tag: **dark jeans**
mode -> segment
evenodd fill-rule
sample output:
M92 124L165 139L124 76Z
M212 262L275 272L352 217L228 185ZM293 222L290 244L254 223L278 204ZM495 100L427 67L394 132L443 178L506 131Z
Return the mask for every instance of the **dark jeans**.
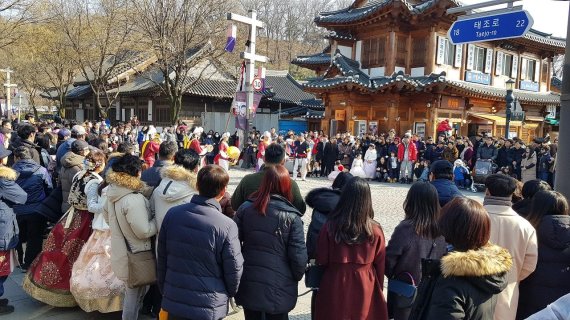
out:
M270 314L262 312L249 310L248 309L244 309L245 320L289 320L288 315L287 313L277 314Z
M19 230L19 242L16 248L18 255L18 261L26 266L30 265L41 251L42 250L43 236L46 228L47 222L45 217L39 214L27 214L23 215L17 215L17 219ZM24 255L22 244L27 242L25 253Z
M3 296L4 292L4 282L7 280L8 276L4 276L0 277L0 297Z
M160 293L157 285L151 285L145 296L143 300L143 306L150 309L153 312L157 314L160 312L162 297Z

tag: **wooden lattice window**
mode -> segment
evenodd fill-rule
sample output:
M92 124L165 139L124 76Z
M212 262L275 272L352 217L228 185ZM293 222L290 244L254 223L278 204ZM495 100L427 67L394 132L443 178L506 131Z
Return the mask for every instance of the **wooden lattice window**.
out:
M427 113L425 112L415 111L417 112L414 112L415 117L419 119L423 119L427 118Z
M375 113L375 118L379 119L383 119L383 118L387 117L387 110L376 110Z
M399 110L398 115L402 121L407 121L409 117L409 114L407 110Z
M361 62L363 68L380 67L385 65L385 56L386 36L383 37L363 40L362 45Z
M427 43L425 38L414 38L412 41L412 45L413 49L412 53L412 63L411 67L421 67L425 66L425 62L427 54L426 49L427 51L427 47L426 45Z
M546 83L550 77L549 78L548 66L548 62L547 60L543 60L542 62L541 73L541 82Z
M406 65L408 51L407 46L407 37L403 36L399 36L397 37L396 48L396 66L403 67L407 66Z
M366 110L355 110L354 113L355 116L367 118L368 116L368 111Z

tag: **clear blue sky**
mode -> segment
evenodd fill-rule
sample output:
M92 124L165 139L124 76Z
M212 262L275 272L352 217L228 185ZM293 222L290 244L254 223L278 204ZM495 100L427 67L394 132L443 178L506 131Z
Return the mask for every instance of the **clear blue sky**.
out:
M570 2L566 1L540 0L522 0L524 1L515 2L514 5L523 5L523 9L527 10L533 17L534 21L533 28L540 31L551 33L555 36L560 37L566 37L566 33L568 18L568 7ZM465 4L470 4L486 2L490 0L459 0ZM499 7L507 7L503 5Z

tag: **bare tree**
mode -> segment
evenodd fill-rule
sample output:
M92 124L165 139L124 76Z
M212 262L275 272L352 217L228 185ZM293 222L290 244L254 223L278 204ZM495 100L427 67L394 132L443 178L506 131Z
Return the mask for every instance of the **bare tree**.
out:
M0 0L0 33L3 37L0 37L0 48L4 48L11 45L17 41L23 36L22 27L33 20L32 7L35 1L29 0Z
M121 75L129 69L130 62L140 56L137 52L129 51L129 38L132 28L127 0L52 0L54 11L54 21L57 27L61 29L65 35L68 44L73 52L73 59L79 69L84 82L88 83L92 90L94 98L94 104L100 117L107 117L108 110L113 105L119 94L119 90L109 90L121 85Z
M226 0L131 0L134 9L132 13L136 18L136 29L140 43L145 47L151 49L157 59L153 66L141 74L154 83L160 88L161 93L165 95L171 107L171 123L175 123L179 116L182 106L183 95L191 88L206 79L215 75L216 71L214 65L216 60L223 52L223 40L227 26L226 15L231 9L231 2ZM157 72L161 77L156 77Z

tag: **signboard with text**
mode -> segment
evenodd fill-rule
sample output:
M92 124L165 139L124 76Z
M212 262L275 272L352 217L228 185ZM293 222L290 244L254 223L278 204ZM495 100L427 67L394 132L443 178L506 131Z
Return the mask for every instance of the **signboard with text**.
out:
M461 17L456 21L452 25L448 32L448 37L451 43L456 45L458 44L479 42L522 37L529 31L533 24L533 20L530 14L525 10L516 10L512 11L502 12L493 11L471 17L469 15Z
M489 85L491 82L491 78L490 74L479 73L479 72L466 71L465 80L465 81L475 83Z
M525 80L521 80L520 83L519 89L522 90L536 92L540 91L539 90L539 85L537 82Z

